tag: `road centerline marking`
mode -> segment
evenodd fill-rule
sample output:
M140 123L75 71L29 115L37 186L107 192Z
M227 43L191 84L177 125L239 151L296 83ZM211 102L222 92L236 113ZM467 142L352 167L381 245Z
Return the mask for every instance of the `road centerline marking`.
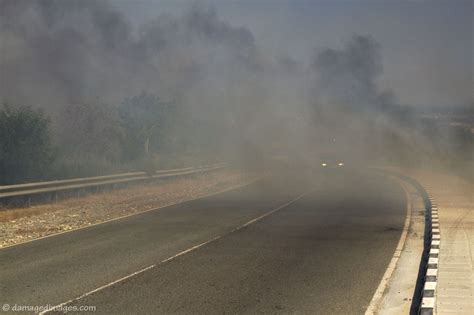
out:
M158 263L148 266L123 277L101 286L69 300L54 306L39 313L41 315L56 311L67 305L80 300L86 297L110 287L126 280L134 277L147 271L177 258L200 248L208 244L218 240L233 233L241 230L246 227L258 222L267 217L279 211L301 199L310 192L306 192L301 194L295 198L253 219L252 219L241 225L224 234L216 236L206 241L193 246L178 253L163 260Z

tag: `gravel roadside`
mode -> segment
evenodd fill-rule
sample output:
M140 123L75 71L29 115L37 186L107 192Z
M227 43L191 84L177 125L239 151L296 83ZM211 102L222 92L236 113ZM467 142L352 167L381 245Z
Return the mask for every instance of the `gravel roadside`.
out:
M35 205L27 208L12 208L0 210L0 248L34 239L40 237L75 229L155 208L177 203L214 193L242 185L256 179L257 175L225 169L206 174L183 178L172 179L146 184L137 184L126 188L94 194L87 195L83 197L66 199L52 204Z

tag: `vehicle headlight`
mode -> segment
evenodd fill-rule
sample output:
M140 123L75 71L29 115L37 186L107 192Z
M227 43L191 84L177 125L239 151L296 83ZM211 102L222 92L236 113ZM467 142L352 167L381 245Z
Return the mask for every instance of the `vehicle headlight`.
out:
M338 165L340 166L344 166L344 163L343 162L339 162Z
M324 167L326 167L328 165L325 163L320 164Z

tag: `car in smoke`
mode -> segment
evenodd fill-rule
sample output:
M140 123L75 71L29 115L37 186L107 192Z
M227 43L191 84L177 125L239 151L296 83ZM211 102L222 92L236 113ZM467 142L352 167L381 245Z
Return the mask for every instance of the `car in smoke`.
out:
M334 164L326 162L322 162L321 165L321 167L332 168L343 167L345 165L344 162L340 161Z
M320 165L321 167L326 169L335 168L340 168L345 166L345 163L343 159L335 155L331 155L327 154L326 155L322 155L320 159Z

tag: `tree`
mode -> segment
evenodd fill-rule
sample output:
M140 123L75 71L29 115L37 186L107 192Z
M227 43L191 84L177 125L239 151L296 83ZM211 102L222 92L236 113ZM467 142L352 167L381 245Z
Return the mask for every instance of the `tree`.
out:
M150 159L150 142L153 136L158 136L165 126L166 120L170 119L173 114L171 105L163 102L162 102L158 96L144 91L139 95L127 98L123 101L119 108L120 117L122 118L131 143L130 146L135 149L142 148L143 155L146 159ZM160 141L155 139L154 143L159 143Z
M105 104L79 103L67 106L61 114L59 139L61 147L66 155L71 156L84 158L84 157L105 159L110 162L119 162L122 158L122 145L125 133L119 116L116 108Z
M53 153L50 134L50 120L46 118L42 112L34 110L29 107L14 107L4 104L0 110L0 184L9 184L40 179L46 175L53 158Z

